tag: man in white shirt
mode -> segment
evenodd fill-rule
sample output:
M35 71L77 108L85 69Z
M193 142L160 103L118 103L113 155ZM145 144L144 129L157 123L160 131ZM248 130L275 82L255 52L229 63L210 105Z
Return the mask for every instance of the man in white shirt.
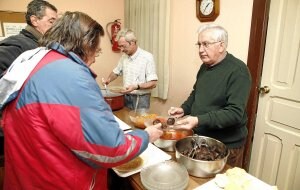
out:
M117 66L112 71L107 79L103 81L104 84L108 84L119 76L123 75L123 83L124 89L120 92L125 94L125 106L131 109L140 108L150 108L150 101L151 89L156 87L158 78L156 73L156 69L154 59L152 54L138 47L136 37L134 33L131 29L123 29L118 33L117 38L119 47L124 54L122 56L119 61Z

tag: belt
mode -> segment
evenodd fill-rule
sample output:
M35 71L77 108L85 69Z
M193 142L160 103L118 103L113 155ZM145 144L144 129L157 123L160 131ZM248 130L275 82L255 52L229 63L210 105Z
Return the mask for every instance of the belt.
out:
M126 94L124 95L133 96L140 96L151 95L151 93L145 93L143 94Z

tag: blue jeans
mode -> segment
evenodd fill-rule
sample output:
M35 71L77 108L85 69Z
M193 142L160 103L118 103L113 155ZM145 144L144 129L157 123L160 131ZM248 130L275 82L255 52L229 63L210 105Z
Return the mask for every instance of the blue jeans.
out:
M125 106L129 108L130 109L134 110L136 105L137 99L138 99L137 109L149 109L150 107L150 98L151 94L144 94L140 95L132 94L125 94Z

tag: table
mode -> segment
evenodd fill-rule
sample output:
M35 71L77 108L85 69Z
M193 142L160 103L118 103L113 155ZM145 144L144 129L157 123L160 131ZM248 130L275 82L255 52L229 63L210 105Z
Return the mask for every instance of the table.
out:
M189 176L189 183L187 188L185 189L187 190L191 190L207 182L213 178L201 178L197 177ZM140 173L137 173L128 177L127 177L129 182L134 190L145 190L141 182L140 175ZM129 125L133 127L134 130L133 124L130 120L128 114L130 110L127 108L123 108L123 109L116 111L114 111L114 114L120 119ZM176 160L174 152L166 152L172 156L172 160ZM227 169L232 168L228 165L226 165L224 169L221 173L225 172Z

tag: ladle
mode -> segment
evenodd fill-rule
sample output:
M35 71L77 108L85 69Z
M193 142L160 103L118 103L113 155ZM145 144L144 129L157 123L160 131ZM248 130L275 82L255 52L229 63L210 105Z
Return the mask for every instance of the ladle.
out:
M137 94L137 97L135 106L135 110L134 110L136 114L136 112L138 107L139 99L139 94Z
M107 83L106 85L105 80L106 79L102 78L102 82L104 85L104 89L105 87L106 94L108 94L107 87Z
M200 139L200 142L194 138L192 139L193 141L193 146L191 150L190 151L187 156L191 158L194 158L195 154L197 151L197 149L201 150L202 146L208 147L207 143L205 139ZM195 137L199 136L195 134L194 137Z

